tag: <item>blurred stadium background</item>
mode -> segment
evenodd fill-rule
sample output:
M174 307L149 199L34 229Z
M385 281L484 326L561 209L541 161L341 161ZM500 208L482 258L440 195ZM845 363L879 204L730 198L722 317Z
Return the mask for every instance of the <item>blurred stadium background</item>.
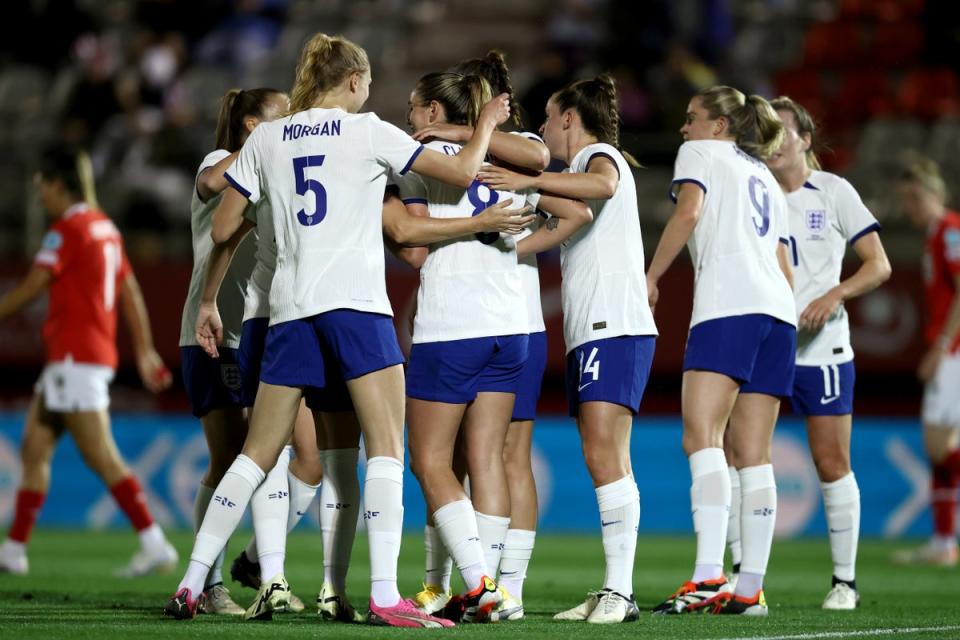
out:
M882 237L895 267L893 278L883 288L849 304L858 368L854 465L864 489L864 534L877 536L924 535L928 530L926 479L917 418L921 389L913 373L922 351L921 233L908 226L890 189L899 157L907 149L917 149L940 161L950 186L960 178L960 86L956 70L960 23L952 0L275 0L25 0L4 6L0 79L0 291L11 288L25 272L46 225L31 183L32 165L43 146L59 141L84 144L92 151L101 205L119 224L146 297L158 350L177 372L180 315L190 273L189 201L195 167L212 146L217 100L230 86L290 88L300 44L314 32L342 33L367 48L375 77L368 108L404 128L408 94L419 76L498 47L505 52L530 130L538 129L546 98L568 80L610 69L619 81L624 146L646 167L636 173L640 210L648 256L671 209L666 196L686 102L699 89L721 82L770 97L786 93L809 108L820 121L824 167L850 179L885 228ZM643 531L689 531L686 466L679 444L679 372L690 309L692 275L688 262L669 273L657 318L661 331L654 372L637 425L635 466L644 501ZM116 438L149 487L160 522L186 527L203 459L202 435L189 414L179 377L173 390L154 398L140 388L126 338L121 336L122 363L113 390ZM593 530L594 503L572 424L565 419L558 255L542 256L541 280L551 348L537 439L546 528ZM46 310L42 302L0 325L0 524L9 520L18 475L17 448L21 417L44 359L39 327ZM823 534L818 485L799 423L785 418L776 443L782 534ZM57 456L54 486L39 525L92 526L119 524L108 495L85 470L69 443ZM419 276L394 260L388 266L389 287L401 335ZM408 527L420 527L417 483L408 481Z

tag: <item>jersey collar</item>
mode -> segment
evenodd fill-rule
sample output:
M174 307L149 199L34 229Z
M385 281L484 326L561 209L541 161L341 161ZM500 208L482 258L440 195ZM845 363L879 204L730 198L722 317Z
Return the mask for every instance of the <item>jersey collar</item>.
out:
M77 214L82 213L90 209L90 205L85 202L77 202L66 209L62 215L62 218L65 219L69 218Z

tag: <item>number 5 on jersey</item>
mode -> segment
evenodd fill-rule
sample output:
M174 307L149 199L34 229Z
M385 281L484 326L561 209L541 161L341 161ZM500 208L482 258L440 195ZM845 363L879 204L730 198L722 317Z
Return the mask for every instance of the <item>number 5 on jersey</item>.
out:
M584 363L584 350L579 351L579 370L580 370L578 391L582 391L583 389L599 379L600 371L600 361L597 357L598 351L598 347L593 347ZM587 382L583 382L585 374L591 374L592 379Z
M327 195L324 187L319 181L305 177L308 167L318 167L322 166L325 158L324 154L323 155L305 156L293 158L293 168L295 176L296 193L301 196L305 196L309 192L313 192L315 204L313 212L308 213L306 208L300 209L296 215L298 222L304 226L313 226L320 223L325 217L327 212Z

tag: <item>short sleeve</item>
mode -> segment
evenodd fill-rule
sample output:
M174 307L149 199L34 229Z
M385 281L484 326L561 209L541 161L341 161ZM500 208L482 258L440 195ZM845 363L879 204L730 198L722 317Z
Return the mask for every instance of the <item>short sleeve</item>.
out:
M865 205L857 192L849 182L841 178L838 182L833 194L833 204L836 209L835 213L842 235L851 245L868 233L880 230L880 224Z
M703 149L687 141L680 148L675 162L674 173L669 192L669 196L673 202L677 202L677 194L680 184L691 183L698 185L706 195L709 171L709 158Z
M960 227L956 226L948 226L943 233L943 252L944 262L951 275L956 276L960 273Z
M230 184L234 188L250 201L256 203L261 197L260 182L260 168L262 161L262 147L263 133L267 127L257 126L243 145L237 158L225 172L224 177Z
M428 194L425 182L420 175L413 173L408 173L402 176L396 175L393 176L394 183L404 204L428 204Z
M36 255L34 261L35 266L49 270L55 276L59 276L69 255L70 246L65 235L61 230L54 228L46 233L42 240L40 249Z
M396 126L383 121L371 114L371 142L374 154L379 162L390 169L399 176L404 176L410 169L416 158L423 150L424 146L415 140Z
M122 283L126 278L126 277L132 273L132 267L129 261L125 246L123 240L118 236L118 242L120 250L120 267L118 271L117 278L118 283Z
M774 228L779 242L790 245L789 210L785 198L779 188L775 191L774 200L775 204L774 213L775 217L774 224Z

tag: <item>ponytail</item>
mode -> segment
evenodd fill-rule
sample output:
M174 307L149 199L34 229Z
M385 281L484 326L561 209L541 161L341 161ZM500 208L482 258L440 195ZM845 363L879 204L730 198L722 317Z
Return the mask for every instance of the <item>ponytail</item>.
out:
M786 96L781 96L769 102L775 111L786 111L792 113L797 123L797 134L802 135L810 134L811 144L805 154L805 158L808 169L821 170L821 165L815 151L818 145L817 126L809 111L797 102Z
M619 137L620 122L618 98L614 79L609 73L603 73L592 80L583 80L572 82L551 97L561 113L571 109L577 111L585 130L603 143L609 144L619 150L630 165L636 168L642 168L638 161L620 146Z
M751 156L762 161L770 157L781 145L784 133L783 125L772 106L762 97L758 95L746 96L737 89L726 86L715 86L697 94L712 121L723 117L728 121L728 134L734 138L738 147Z
M83 150L79 150L76 155L75 164L80 192L83 200L93 208L99 208L96 194L94 172L91 160L88 153Z
M435 72L423 76L417 83L414 93L424 103L436 102L443 106L448 123L472 126L476 124L483 106L492 99L490 86L484 78L478 75L467 75L451 72Z
M521 108L516 98L505 59L504 54L498 50L494 49L487 52L483 58L474 58L463 61L454 67L452 71L465 75L477 75L483 77L490 86L491 93L495 95L506 93L509 97L509 104L511 112L511 120L517 128L523 128L523 121L521 113Z
M265 108L270 98L276 95L283 95L279 90L268 88L258 88L249 90L231 89L221 99L216 129L216 148L226 150L232 153L240 149L247 135L244 119L251 116L263 119Z
M338 86L353 73L362 73L370 70L369 60L366 53L362 48L342 36L332 36L322 33L316 33L304 46L297 66L295 80L291 95L290 113L302 111L310 108L326 94Z

